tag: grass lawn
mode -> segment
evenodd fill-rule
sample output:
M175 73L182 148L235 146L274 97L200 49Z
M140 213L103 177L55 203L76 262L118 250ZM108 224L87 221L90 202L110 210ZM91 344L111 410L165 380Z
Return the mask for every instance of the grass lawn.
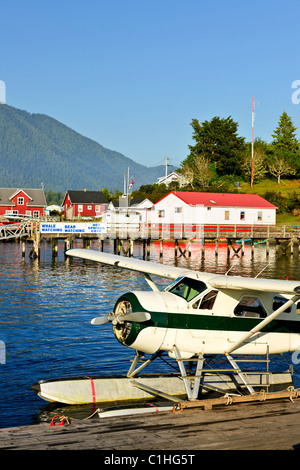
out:
M246 183L245 182L241 183L241 192L253 193L257 194L262 195L270 191L276 191L280 192L283 196L287 197L291 193L296 192L300 193L300 180L282 180L280 184L278 184L276 179L266 179L254 184L251 189L250 184Z
M279 185L276 179L266 179L254 184L252 188L251 188L249 183L241 182L241 192L244 193L257 194L263 197L266 192L273 191L280 192L283 197L289 197L289 194L296 193L300 194L300 180L287 180L283 179ZM300 215L295 216L290 213L277 213L276 220L276 224L300 225Z

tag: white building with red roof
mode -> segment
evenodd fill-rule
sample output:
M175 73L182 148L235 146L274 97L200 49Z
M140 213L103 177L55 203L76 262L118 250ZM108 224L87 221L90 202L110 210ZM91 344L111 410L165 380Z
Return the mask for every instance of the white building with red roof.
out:
M151 210L151 223L163 223L172 224L183 223L187 224L226 225L276 225L276 211L277 207L258 195L254 194L218 193L173 191L163 198L154 204Z

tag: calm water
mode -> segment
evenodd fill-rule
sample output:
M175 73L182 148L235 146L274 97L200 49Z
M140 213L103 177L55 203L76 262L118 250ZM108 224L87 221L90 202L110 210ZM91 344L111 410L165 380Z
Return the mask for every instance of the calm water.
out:
M63 244L59 247L57 260L52 260L51 246L46 243L42 244L40 260L30 260L28 244L26 257L22 259L21 246L17 243L0 243L0 341L5 342L6 364L0 364L0 394L1 398L0 417L0 427L7 427L33 424L53 416L53 410L61 414L63 410L56 405L46 403L31 390L31 385L40 380L61 377L118 373L126 373L135 352L120 345L114 338L110 325L97 327L90 324L91 318L107 313L113 309L117 297L127 290L149 288L139 273L119 272L110 267L106 267L93 263L75 259L64 259ZM231 274L255 275L269 263L263 274L264 277L299 279L298 253L291 256L275 256L272 249L267 260L263 246L256 246L253 260L247 247L244 258L233 256L227 259L226 249L221 247L217 259L214 254L214 247L207 249L205 258L202 262L199 257L200 247L193 244L191 258L179 257L178 265L211 272L224 273L231 267ZM91 413L88 407L70 407L65 413L72 418L75 411L85 418ZM174 264L174 246L165 246L163 263ZM289 354L274 358L281 370L287 369L291 361ZM159 245L151 246L150 260L159 262ZM299 387L300 367L294 365L295 377L295 385ZM142 258L142 248L136 245L134 249L134 256ZM112 245L106 244L105 251L112 252ZM160 281L161 286L165 286L165 281ZM92 243L91 249L98 249ZM80 241L77 246L82 247Z

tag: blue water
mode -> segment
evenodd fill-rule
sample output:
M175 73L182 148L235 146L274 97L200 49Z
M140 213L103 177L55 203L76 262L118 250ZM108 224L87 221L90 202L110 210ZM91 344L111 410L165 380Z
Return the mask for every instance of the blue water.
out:
M134 289L148 289L148 285L139 274L131 272L121 272L112 268L81 260L65 258L63 243L59 244L57 259L52 259L51 244L42 243L40 260L29 259L30 246L27 245L26 257L22 257L21 245L17 243L0 243L0 341L4 344L5 362L0 364L0 395L1 399L0 416L0 428L34 424L49 419L48 413L54 410L56 405L49 405L31 390L31 385L40 380L61 377L118 373L127 373L134 351L124 347L118 343L112 333L111 324L98 327L89 324L92 318L107 313L113 309L116 300L123 292ZM271 249L270 257L266 259L264 247L256 247L253 260L247 250L244 257L231 256L228 260L225 248L220 247L219 256L215 257L213 246L206 250L205 260L200 260L200 248L193 245L191 258L180 257L176 263L190 268L225 273L230 267L233 274L255 275L269 263L263 275L267 277L299 279L298 256L275 256ZM175 263L173 245L165 246L163 260L159 258L159 244L151 247L150 260L171 264ZM286 354L275 358L280 369L285 371L291 362L291 356ZM135 244L134 257L142 258L142 247ZM296 387L300 379L299 366L294 365ZM112 244L105 244L105 251L112 252ZM98 246L95 241L90 248L98 250ZM83 412L88 416L89 410L82 407ZM161 286L165 286L166 281L159 281ZM82 248L82 243L78 241L77 246Z

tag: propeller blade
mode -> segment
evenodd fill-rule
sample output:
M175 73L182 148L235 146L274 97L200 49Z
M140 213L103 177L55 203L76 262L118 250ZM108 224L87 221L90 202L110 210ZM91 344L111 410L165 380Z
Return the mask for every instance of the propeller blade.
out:
M134 313L125 314L125 315L120 317L120 320L125 321L136 322L140 323L148 321L151 319L151 315L147 312L132 312Z
M135 313L130 313L123 315L119 315L117 316L113 314L106 315L99 317L95 317L95 318L91 320L91 324L96 325L102 325L111 322L113 322L113 324L122 323L126 321L132 322L136 322L140 323L145 322L151 319L151 315L147 312L133 312Z
M91 324L96 325L100 325L108 323L110 320L109 321L109 317L107 314L106 316L98 317L95 318L91 320Z

